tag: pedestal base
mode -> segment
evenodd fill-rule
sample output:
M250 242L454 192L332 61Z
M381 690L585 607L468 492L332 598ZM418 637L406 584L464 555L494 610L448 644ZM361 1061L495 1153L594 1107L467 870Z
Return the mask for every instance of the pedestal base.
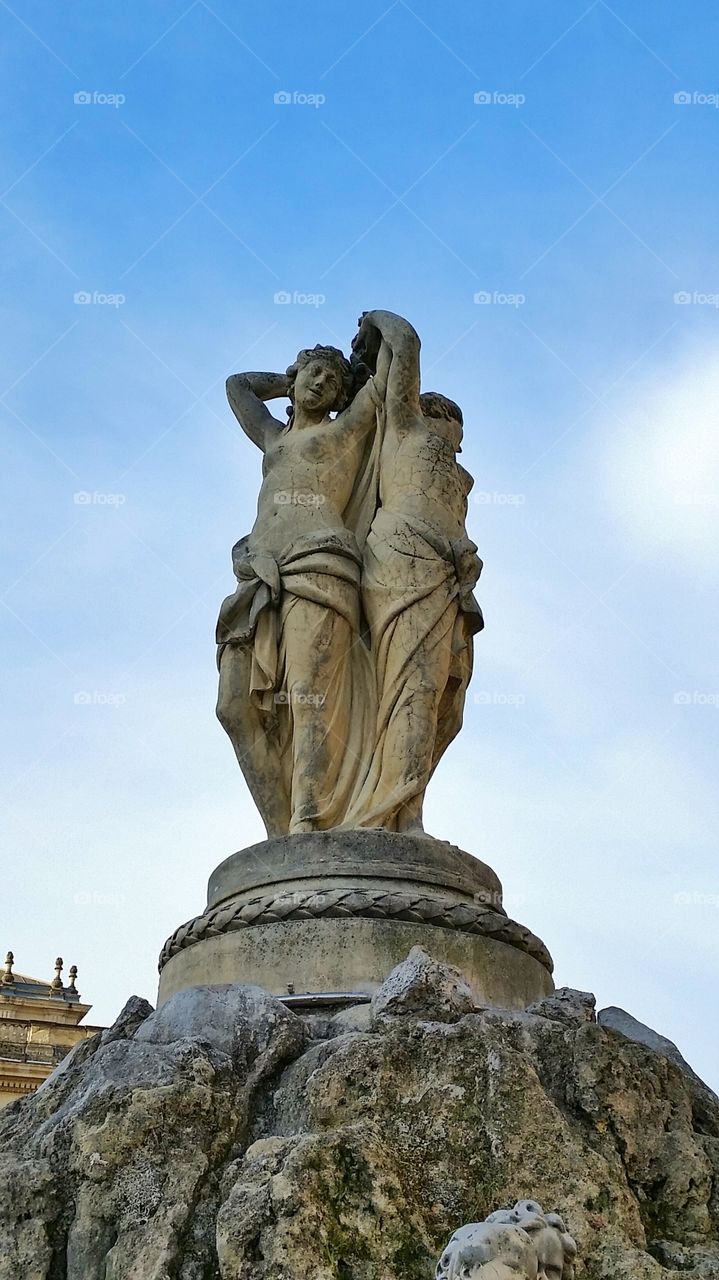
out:
M472 987L479 1003L519 1008L552 992L551 959L543 943L524 927L508 919L501 905L501 884L491 868L455 847L428 837L376 831L334 831L276 838L232 855L210 877L207 911L179 928L167 942L160 957L160 1003L187 986L253 982L276 995L367 995L374 991L414 945L420 945L439 961L458 966Z

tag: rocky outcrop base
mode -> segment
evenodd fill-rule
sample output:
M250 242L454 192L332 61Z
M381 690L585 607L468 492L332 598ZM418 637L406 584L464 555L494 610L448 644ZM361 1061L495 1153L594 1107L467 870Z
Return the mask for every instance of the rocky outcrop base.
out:
M157 1010L133 998L110 1030L80 1045L32 1098L13 1104L0 1117L0 1280L430 1280L446 1239L463 1223L482 1221L492 1210L532 1196L559 1212L578 1245L577 1280L712 1280L719 1276L719 1103L713 1093L667 1057L595 1021L592 997L564 990L524 1012L472 1008L461 977L416 954L374 999L367 1030L348 1030L342 1019L305 1022L258 988L228 986L182 991Z

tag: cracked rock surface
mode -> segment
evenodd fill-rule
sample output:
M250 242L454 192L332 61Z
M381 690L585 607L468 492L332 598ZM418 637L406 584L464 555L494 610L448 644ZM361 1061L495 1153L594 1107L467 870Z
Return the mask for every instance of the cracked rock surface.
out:
M719 1100L671 1059L594 1020L592 997L565 989L524 1012L468 1008L457 974L431 974L431 997L423 1007L415 963L404 970L413 990L404 1000L397 970L369 1030L305 1022L259 988L230 986L182 991L157 1011L133 997L112 1029L80 1044L35 1095L0 1112L0 1280L431 1280L440 1251L455 1228L525 1197L559 1210L580 1249L576 1280L719 1280Z

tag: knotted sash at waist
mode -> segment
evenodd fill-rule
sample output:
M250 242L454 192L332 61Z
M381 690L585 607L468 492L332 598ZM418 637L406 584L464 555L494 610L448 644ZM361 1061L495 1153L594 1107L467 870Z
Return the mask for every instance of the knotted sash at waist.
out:
M466 534L456 539L451 539L415 514L403 514L381 507L373 520L371 541L386 541L405 554L412 554L404 544L407 533L422 539L452 571L457 584L458 603L470 635L479 632L485 626L480 606L473 594L473 589L481 573L483 565L477 554L477 546ZM429 565L425 565L425 590L416 586L416 599L420 599L424 593L429 594L437 584ZM399 612L403 606L400 601L395 607ZM420 573L419 582L424 577Z
M359 629L359 589L362 559L354 536L349 530L321 531L292 540L277 556L250 547L248 537L241 539L233 549L233 569L238 582L236 590L221 603L216 632L218 662L225 644L253 644L253 669L250 693L263 703L262 693L276 688L278 661L280 614L283 592L331 609L346 619L355 632ZM347 584L352 590L338 589L338 583Z

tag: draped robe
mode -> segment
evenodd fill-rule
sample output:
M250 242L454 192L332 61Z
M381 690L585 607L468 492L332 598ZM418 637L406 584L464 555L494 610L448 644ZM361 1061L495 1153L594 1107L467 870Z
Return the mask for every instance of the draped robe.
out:
M378 692L378 715L372 761L361 791L345 820L347 826L396 828L402 810L421 810L422 799L430 777L443 752L461 728L465 695L472 671L473 635L483 627L482 614L471 592L481 569L475 546L466 536L452 541L424 520L380 507L366 542L363 567L363 602L369 625Z

